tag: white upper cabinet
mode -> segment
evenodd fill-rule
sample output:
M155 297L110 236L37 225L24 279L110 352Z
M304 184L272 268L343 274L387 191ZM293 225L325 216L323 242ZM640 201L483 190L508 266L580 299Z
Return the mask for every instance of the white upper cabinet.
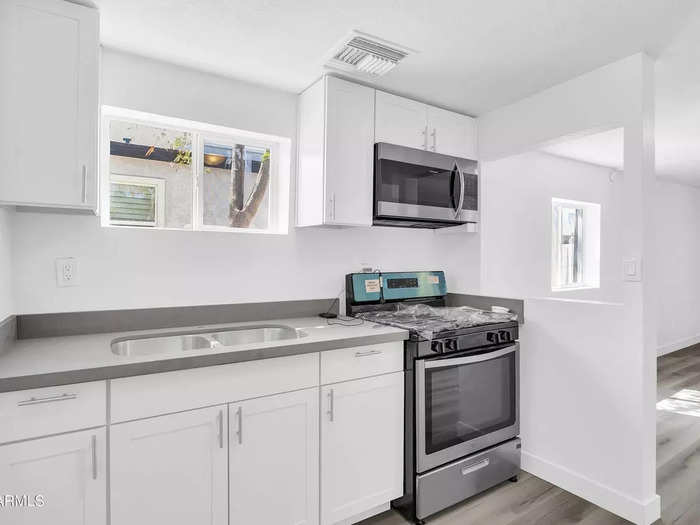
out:
M228 485L227 464L228 460L227 407L224 405L135 421L111 426L110 439L111 525L150 525L164 523L171 525L190 525L195 524L228 525Z
M369 226L372 222L373 194L374 97L374 89L352 83L333 77L324 77L300 95L299 112L299 153L297 199L297 226L332 225L355 226Z
M106 497L106 441L104 427L93 430L76 432L0 446L0 480L4 494L26 495L31 507L0 508L0 522L4 525L104 525L107 520Z
M0 3L0 66L4 78L0 85L0 154L3 160L0 170L0 203L85 210L95 210L97 203L97 175L99 22L97 10L60 0L6 0Z
M476 121L470 117L459 114L439 108L427 106L428 138L428 150L463 158L477 159L476 134Z
M470 159L477 159L476 122L473 118L377 90L376 95L376 115L375 134L376 142L385 142Z
M362 514L401 496L403 492L404 372L399 372L323 386L321 393L321 524L326 525L335 524Z
M383 142L401 145L418 149L426 149L428 144L427 108L425 104L377 90L376 95L376 111L375 142Z
M318 388L314 388L250 400L229 405L229 431L230 441L229 466L230 524L314 525L318 523L318 490L319 447L318 434L319 421L318 406Z

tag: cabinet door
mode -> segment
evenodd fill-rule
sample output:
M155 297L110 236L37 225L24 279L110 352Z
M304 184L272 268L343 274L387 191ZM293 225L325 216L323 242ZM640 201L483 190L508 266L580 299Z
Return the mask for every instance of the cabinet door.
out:
M439 108L428 106L428 128L429 134L428 149L435 152L470 159L476 159L476 134L475 121L470 117Z
M171 525L188 525L197 524L222 525L228 523L227 461L228 457L226 407L220 406L113 425L110 430L111 525L150 525L164 523Z
M427 120L426 105L415 101L383 92L376 91L376 100L375 142L385 142L420 149L427 149Z
M285 525L310 525L318 523L318 387L294 392L261 398L230 405L229 411L230 459L230 525L264 524Z
M0 446L0 478L3 494L27 498L22 501L0 508L0 521L5 525L94 525L105 524L107 519L105 460L106 449L105 430L101 429L77 432Z
M321 441L321 520L324 525L344 520L383 504L403 494L403 442L404 430L403 421L404 385L403 372L399 372L326 386L322 387Z
M0 126L0 150L3 161L0 173L0 202L44 206L95 209L97 200L96 154L97 144L98 84L98 10L59 0L5 0L0 7L0 66L3 72L3 80L0 87L0 112L3 116Z
M373 155L374 133L374 89L352 83L333 77L327 77L326 108L326 141L325 151L326 223L347 225L370 226L372 222L373 206Z

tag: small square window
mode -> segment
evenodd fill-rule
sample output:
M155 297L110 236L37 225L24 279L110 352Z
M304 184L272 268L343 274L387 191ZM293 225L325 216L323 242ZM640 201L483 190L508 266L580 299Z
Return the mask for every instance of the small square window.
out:
M600 263L600 204L580 202L561 199L552 199L552 236L551 279L553 291L562 291L586 288L599 288Z
M140 177L112 174L110 178L110 223L114 225L162 227L164 222L165 180L156 178Z

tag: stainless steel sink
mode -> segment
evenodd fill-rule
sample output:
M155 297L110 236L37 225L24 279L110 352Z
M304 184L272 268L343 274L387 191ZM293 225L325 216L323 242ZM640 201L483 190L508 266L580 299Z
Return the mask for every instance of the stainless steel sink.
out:
M174 352L183 352L195 350L215 349L239 345L270 342L298 338L308 335L301 330L283 325L249 325L238 328L231 328L213 331L161 334L148 335L134 338L124 338L114 340L111 345L111 349L114 354L122 356L140 356Z
M224 346L233 346L243 344L260 343L299 338L307 334L303 332L284 325L273 325L269 326L262 326L253 328L249 327L212 333L211 337Z

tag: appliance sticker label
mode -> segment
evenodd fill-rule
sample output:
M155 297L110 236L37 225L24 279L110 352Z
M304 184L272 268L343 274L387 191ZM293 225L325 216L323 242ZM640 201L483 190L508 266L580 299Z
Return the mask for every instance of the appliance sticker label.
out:
M429 283L432 284L439 284L439 276L438 276L433 275L429 276Z
M379 293L380 291L380 280L378 279L369 279L365 280L365 289L366 293Z

